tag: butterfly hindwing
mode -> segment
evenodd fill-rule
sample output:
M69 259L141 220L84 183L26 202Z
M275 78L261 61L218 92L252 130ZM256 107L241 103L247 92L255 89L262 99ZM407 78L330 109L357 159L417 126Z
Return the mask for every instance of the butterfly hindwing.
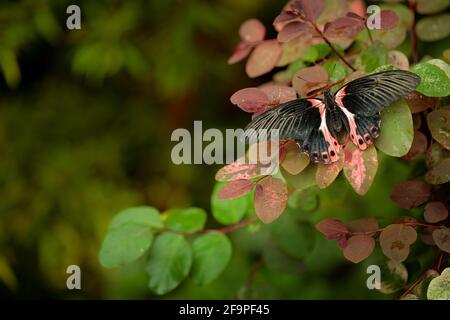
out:
M337 105L344 114L343 121L353 143L363 150L367 148L379 134L380 130L380 112L401 97L414 90L420 82L420 78L412 72L400 70L388 71L372 74L352 81L347 84L338 90L335 96L335 100Z
M268 134L264 134L273 129L279 129L279 140L295 140L303 151L308 153L311 159L316 162L321 161L327 163L338 160L339 149L339 145L334 134L330 132L327 126L325 105L323 101L319 99L298 99L280 105L261 114L251 121L246 128L247 138L253 143L267 138Z

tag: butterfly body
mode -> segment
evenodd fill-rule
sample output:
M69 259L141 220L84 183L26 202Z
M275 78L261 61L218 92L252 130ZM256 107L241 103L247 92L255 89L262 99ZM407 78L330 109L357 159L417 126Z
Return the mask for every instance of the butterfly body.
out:
M418 86L420 79L417 75L407 71L396 70L377 73L354 80L345 85L334 94L328 90L323 91L323 99L314 98L293 100L282 104L259 115L245 129L254 129L248 138L252 141L256 141L260 136L261 130L267 130L278 129L280 140L295 140L302 151L308 153L312 161L316 162L331 163L338 160L341 147L337 137L338 133L344 131L349 135L351 141L363 151L380 135L381 111L392 103L413 90Z

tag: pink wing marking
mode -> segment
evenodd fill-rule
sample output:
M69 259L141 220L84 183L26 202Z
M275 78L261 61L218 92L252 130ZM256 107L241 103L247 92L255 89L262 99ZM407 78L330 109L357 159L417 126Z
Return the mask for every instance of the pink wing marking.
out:
M365 150L372 142L369 134L365 134L364 137L359 134L357 130L357 125L355 119L355 115L348 110L344 105L342 101L345 95L345 86L336 94L335 99L336 103L341 109L344 113L348 121L350 129L350 138L354 144L360 148L361 150Z
M326 108L323 102L316 100L320 103L317 106L319 109L321 119L321 123L319 129L322 133L324 138L328 145L328 152L322 152L322 156L324 163L330 163L335 162L339 159L339 155L340 147L339 142L331 134L327 126L326 117Z

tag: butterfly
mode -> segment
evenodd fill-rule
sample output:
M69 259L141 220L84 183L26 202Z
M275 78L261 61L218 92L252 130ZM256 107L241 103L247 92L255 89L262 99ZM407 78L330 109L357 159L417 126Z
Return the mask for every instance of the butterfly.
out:
M413 73L401 70L381 72L362 77L349 82L333 93L329 89L323 90L323 99L315 98L298 99L286 102L264 112L252 120L245 129L246 134L249 141L256 141L262 136L260 132L278 129L279 140L294 140L299 146L301 151L307 153L313 162L322 162L328 164L338 160L341 146L337 134L345 130L354 144L364 151L380 135L381 111L401 97L413 91L420 84L420 78Z

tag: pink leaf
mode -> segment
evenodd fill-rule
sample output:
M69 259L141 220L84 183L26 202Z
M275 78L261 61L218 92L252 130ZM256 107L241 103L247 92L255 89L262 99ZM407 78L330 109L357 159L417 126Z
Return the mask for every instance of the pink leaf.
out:
M285 85L278 84L272 83L268 83L258 87L266 94L269 99L269 104L274 106L290 101L295 100L297 97L295 89L289 86Z
M349 38L351 39L355 37L357 33L364 29L364 20L359 19L352 16L353 15L347 15L349 16L340 17L333 21L328 23L324 27L324 31L325 35L329 37L340 38Z
M246 88L238 91L232 95L230 99L231 103L235 104L243 110L252 113L257 112L264 109L270 102L270 101L266 93L262 90L258 88Z
M398 263L405 261L409 254L409 249L410 245L416 241L417 237L417 233L413 227L400 224L391 224L384 229L381 233L379 239L382 250L385 255L392 260Z
M266 40L259 44L252 53L249 58L246 65L246 73L250 78L254 78L264 74L271 71L276 65L280 57L282 52L281 48L279 44L276 40Z
M246 21L240 26L239 32L240 36L243 41L251 43L258 42L263 40L265 36L266 30L264 26L259 20L255 19L250 19Z
M328 80L328 74L326 70L320 65L316 65L316 66L305 68L298 71L293 77L292 82L294 88L300 96L305 96L311 91L322 87L326 85Z
M257 183L254 196L254 203L256 214L261 221L265 223L269 223L273 221L279 217L284 210L286 206L288 198L288 193L287 189L282 180L275 178L271 177L267 177Z
M260 164L255 164L249 163L245 161L245 157L244 157L232 163L221 168L217 173L215 177L217 181L233 181L243 179L249 179L263 175L268 173L264 170L266 167Z
M398 206L402 208L409 209L417 207L421 205L427 201L431 196L431 189L430 185L424 182L420 181L407 181L399 184L394 187L390 194L391 200L395 202Z
M424 215L425 221L429 223L435 223L446 220L448 217L448 210L444 203L437 201L432 201L434 202L430 202L425 206Z
M276 17L273 23L274 26L277 32L278 30L278 32L288 23L294 21L298 19L298 17L295 13L287 11L283 11L281 14Z
M291 5L291 7L294 12L298 12L308 20L313 21L314 21L319 17L323 10L324 10L325 6L324 0L297 0L299 1L294 1Z
M226 200L236 198L241 196L249 192L253 189L254 183L253 181L249 180L240 179L240 180L233 181L229 183L222 187L217 196L219 200Z
M328 164L319 163L317 169L316 176L316 180L318 187L322 189L326 188L333 183L333 182L337 177L343 168L344 162L344 157L342 151L339 155L338 161Z
M375 240L371 237L367 235L357 235L349 238L345 247L343 250L344 257L354 263L358 263L364 260L371 255L375 247Z
M233 64L238 62L242 60L247 57L250 53L252 49L252 46L247 43L241 41L235 49L232 55L228 60L228 64Z
M316 228L329 240L338 240L346 237L346 236L349 232L349 231L347 227L342 221L334 219L326 219L319 222L316 226Z
M367 193L372 183L377 171L378 166L377 153L375 147L372 145L363 151L358 148L351 143L350 143L345 146L344 152L345 156L344 169L344 174L356 193L363 195Z
M280 32L279 31L278 36L277 38L279 42L287 42L293 39L301 36L304 37L307 35L309 35L311 31L311 27L307 24L303 22L291 22L284 26Z
M394 10L383 10L380 12L381 30L385 31L394 28L399 24L399 17Z

